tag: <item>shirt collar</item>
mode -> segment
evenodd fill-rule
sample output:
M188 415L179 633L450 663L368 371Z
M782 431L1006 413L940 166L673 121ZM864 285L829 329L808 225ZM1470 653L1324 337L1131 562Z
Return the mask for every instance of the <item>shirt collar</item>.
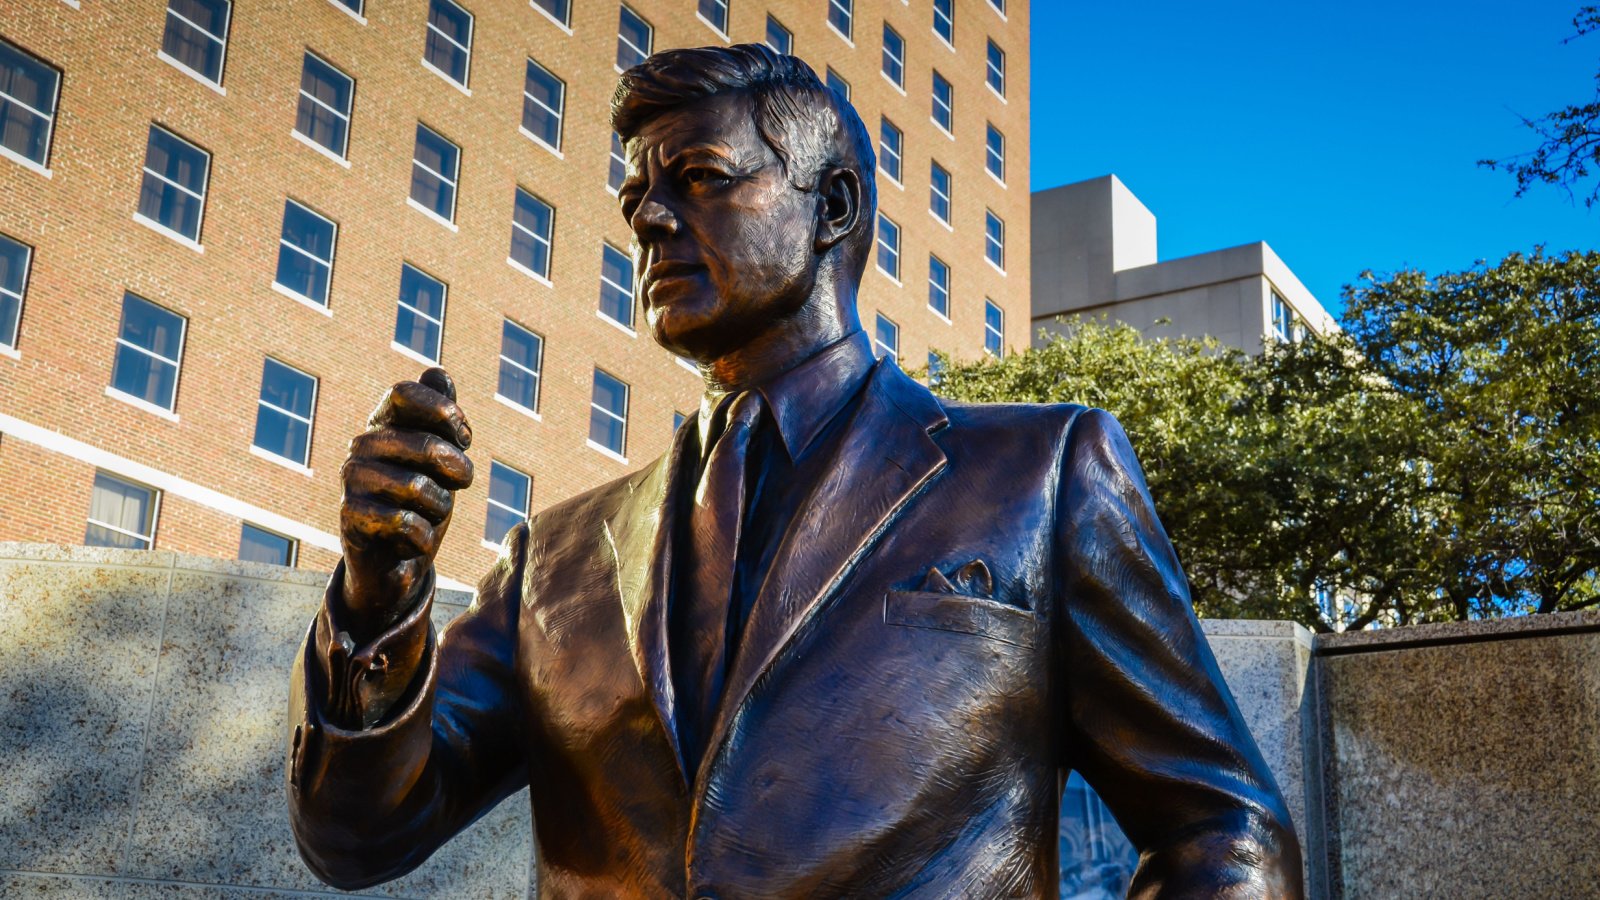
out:
M858 330L816 353L800 364L755 387L761 394L791 461L797 460L807 451L818 435L856 393L874 365L870 343L863 331ZM714 412L725 394L707 394L703 399L698 423L701 446L705 447Z

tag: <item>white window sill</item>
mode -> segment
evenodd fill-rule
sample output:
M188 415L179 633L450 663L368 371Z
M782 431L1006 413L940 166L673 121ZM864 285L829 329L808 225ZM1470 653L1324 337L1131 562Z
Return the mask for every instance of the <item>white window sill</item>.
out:
M985 170L986 174L997 184L1004 189L1007 187L1006 183L1000 178L994 175L995 174L986 167Z
M986 78L986 86L990 91L1002 104L1009 105L1008 101L1005 95L996 90L993 85L988 83Z
M887 279L893 283L897 287L903 288L903 284L899 278L880 266L875 266L876 270Z
M903 191L904 187L903 183L881 167L877 170L886 179L897 188Z
M193 80L210 89L219 95L226 96L226 91L224 87L206 78L183 63L165 52L158 49L156 54L157 58L166 63Z
M935 37L938 43L944 45L950 52L955 52L955 48L951 42L945 39L943 35L939 33L937 29L931 26L930 27L930 31Z
M628 459L612 450L596 442L592 439L586 437L586 443L589 447L614 460L624 464L628 464Z
M392 349L413 360L426 366L433 367L438 365L438 360L430 359L410 348L396 341L391 341L390 345Z
M602 311L596 309L596 314L601 320L606 322L629 336L633 338L637 338L637 332L632 328L614 319L607 315Z
M5 345L0 345L0 357L5 357L17 360L21 360L22 356L19 350L14 347Z
M532 410L509 398L496 392L493 396L496 401L536 421L542 422L542 416L536 410Z
M952 325L951 319L945 314L940 312L930 305L928 309L934 316L948 326L948 325Z
M249 452L253 455L308 477L312 477L314 474L312 469L304 465L261 448L253 444L249 448Z
M558 159L565 160L563 152L559 149L551 145L527 129L523 126L519 125L518 129L521 134L536 144L552 154Z
M65 4L74 9L81 9L80 0L62 0Z
M271 285L271 289L327 317L332 317L332 311L327 307L275 281Z
M434 211L421 204L409 196L405 199L407 204L424 215L447 228L452 232L459 232L459 226L453 222L441 216Z
M294 129L291 129L290 136L330 160L347 169L351 167L350 161Z
M906 91L903 84L895 82L891 77L880 68L879 72L882 78L894 89L902 96L906 96Z
M686 369L698 377L700 377L701 373L697 366L691 361L681 356L675 356L674 358L678 364Z
M8 159L48 179L53 177L52 170L3 146L0 146L0 157Z
M508 256L506 261L512 268L534 280L544 286L553 288L553 283L546 277L541 275L520 263L513 258Z
M197 242L135 211L132 218L136 222L198 253L204 253L204 247Z
M481 546L498 554L504 552L504 547L503 543L497 543L489 541L480 537L480 542Z
M572 28L569 24L561 22L545 9L530 0L530 6L538 13L567 35L570 36L574 33Z
M105 395L173 422L179 422L180 418L175 412L149 402L141 398L128 394L108 385L105 389Z
M725 44L731 40L728 34L702 15L697 9L696 18L721 39Z
M931 209L929 209L928 214L947 230L953 233L953 227L950 222L940 216Z
M826 21L827 28L846 43L850 48L855 49L855 44L851 38L838 30L831 21Z
M985 260L988 265L1003 276L1006 275L1006 270L996 264L985 255Z
M471 98L472 94L470 88L454 80L454 78L428 61L425 57L420 59L422 66L427 70L437 75L466 96Z
M985 4L1004 22L1009 22L1007 13L996 7L992 2L990 2Z
M949 130L933 116L930 113L930 122L935 125L937 130L951 140L954 141L954 134Z
M366 17L356 12L337 0L329 0L330 4L350 17L359 24L363 26L368 24Z

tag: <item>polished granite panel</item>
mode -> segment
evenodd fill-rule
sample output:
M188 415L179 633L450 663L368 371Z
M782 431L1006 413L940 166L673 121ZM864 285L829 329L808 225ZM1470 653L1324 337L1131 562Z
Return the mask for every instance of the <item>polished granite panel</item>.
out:
M1600 874L1600 704L1600 635L1593 630L1594 615L1578 615L1563 622L1549 616L1512 623L1473 623L1429 629L1395 629L1381 639L1365 634L1318 640L1321 746L1329 833L1329 896L1347 898L1447 897L1454 899L1594 897Z
M0 869L109 873L118 872L128 831L153 691L170 554L90 550L91 565L74 565L71 554L49 546L6 544L12 558L0 559L0 683L6 685L0 703L0 802Z

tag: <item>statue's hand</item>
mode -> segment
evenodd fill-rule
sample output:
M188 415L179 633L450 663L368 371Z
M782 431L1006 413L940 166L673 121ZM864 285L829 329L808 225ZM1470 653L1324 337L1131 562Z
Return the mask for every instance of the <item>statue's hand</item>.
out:
M454 492L470 486L474 468L464 452L471 444L471 429L455 401L455 386L442 368L429 368L414 382L399 382L385 394L369 418L367 430L353 439L341 471L344 490L339 524L345 564L342 593L351 628L369 639L404 616L414 602L413 592L429 570L450 521Z

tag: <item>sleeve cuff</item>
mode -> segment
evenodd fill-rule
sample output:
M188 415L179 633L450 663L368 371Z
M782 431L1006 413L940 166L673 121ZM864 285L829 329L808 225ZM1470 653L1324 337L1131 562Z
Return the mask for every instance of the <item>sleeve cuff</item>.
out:
M315 621L313 631L314 650L324 678L325 716L330 723L352 729L367 729L378 725L410 692L423 666L431 629L430 614L435 588L435 576L431 567L416 592L420 598L399 622L359 647L346 627L340 586L343 582L344 563L341 559L328 583L322 608Z

